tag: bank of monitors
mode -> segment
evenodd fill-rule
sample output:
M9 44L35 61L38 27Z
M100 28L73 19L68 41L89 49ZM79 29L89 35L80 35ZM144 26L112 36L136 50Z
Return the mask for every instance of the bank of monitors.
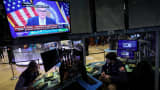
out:
M138 49L137 45L137 43L138 45L137 40L119 40L118 42L118 46L117 55L122 58L134 59L134 54L137 50Z
M9 20L10 31L13 38L22 37L34 36L59 33L70 32L70 6L69 2L58 1L54 0L53 1L45 0L3 0L7 16L8 22Z

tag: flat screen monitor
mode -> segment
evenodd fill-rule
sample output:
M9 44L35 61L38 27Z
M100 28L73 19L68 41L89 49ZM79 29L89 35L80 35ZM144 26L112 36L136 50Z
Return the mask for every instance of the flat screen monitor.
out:
M45 43L44 46L45 49L48 50L56 49L58 47L57 42L47 42L49 43Z
M72 45L72 41L70 40L63 40L61 41L60 42L61 46L71 46Z
M117 55L122 58L134 59L134 52L133 51L125 50L118 49L117 51Z
M69 2L56 1L40 0L3 0L3 1L5 8L10 28L10 31L13 38L22 37L34 36L45 35L51 34L60 33L70 32L70 6Z
M59 58L58 53L56 49L48 51L41 53L41 55L42 59L45 71L46 72L48 72L52 67L56 65L59 61L58 62Z
M140 34L132 34L134 35L130 35L130 38L134 39L135 38L139 38L140 36Z
M77 41L73 41L73 45L75 46L79 44L82 44L82 40L75 40Z
M133 51L137 51L137 40L119 40L118 43L118 49L128 49Z

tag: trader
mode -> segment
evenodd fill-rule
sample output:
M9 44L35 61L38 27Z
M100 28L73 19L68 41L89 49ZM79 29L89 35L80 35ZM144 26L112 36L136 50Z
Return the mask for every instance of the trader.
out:
M106 63L103 65L102 70L101 76L98 78L106 85L104 86L109 86L107 85L111 86L108 84L113 84L113 86L116 85L116 86L121 84L127 81L127 76L125 72L126 72L125 68L121 61L117 59L117 57L116 53L110 52L112 53L108 53L106 56Z

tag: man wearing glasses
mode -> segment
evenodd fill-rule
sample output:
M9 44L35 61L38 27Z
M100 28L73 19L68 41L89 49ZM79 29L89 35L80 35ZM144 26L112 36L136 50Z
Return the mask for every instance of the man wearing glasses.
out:
M55 20L51 18L47 17L47 14L48 10L46 9L48 9L46 4L42 2L38 2L36 5L36 10L38 14L39 15L28 19L27 24L27 26L40 25L45 25L56 24L56 20Z

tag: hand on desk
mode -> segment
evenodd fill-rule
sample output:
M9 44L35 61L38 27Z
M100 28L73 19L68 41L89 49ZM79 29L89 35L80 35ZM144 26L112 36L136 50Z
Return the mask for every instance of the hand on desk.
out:
M108 79L109 80L111 76L107 74L105 74L105 79Z
M105 77L105 72L102 72L101 75L101 77Z
M102 72L100 77L99 78L100 80L104 82L109 82L107 83L111 82L110 77L111 79L111 76L107 74L106 74L103 72Z
M106 79L110 79L111 76L107 74L104 73L106 72L102 72L101 74L101 78L102 77Z

